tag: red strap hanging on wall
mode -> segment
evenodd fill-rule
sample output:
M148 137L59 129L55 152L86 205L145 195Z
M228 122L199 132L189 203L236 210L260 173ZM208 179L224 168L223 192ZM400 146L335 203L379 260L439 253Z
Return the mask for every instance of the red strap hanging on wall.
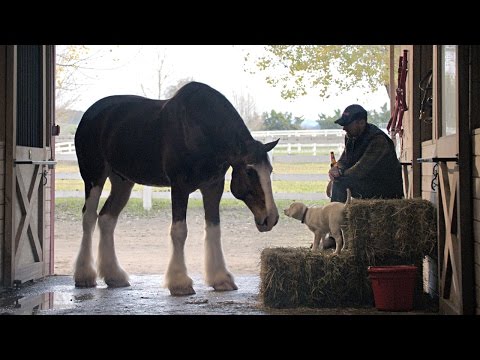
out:
M387 126L387 130L395 143L396 135L399 134L402 138L403 132L403 118L404 112L408 110L408 107L406 101L406 81L408 70L408 50L403 50L403 56L399 56L398 79L398 85L396 91L395 105L390 119Z

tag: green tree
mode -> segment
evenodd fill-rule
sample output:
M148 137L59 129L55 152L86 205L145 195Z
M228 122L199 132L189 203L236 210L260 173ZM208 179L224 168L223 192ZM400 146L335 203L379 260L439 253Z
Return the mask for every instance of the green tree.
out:
M269 45L264 47L266 54L254 58L248 53L245 61L254 63L257 69L266 73L266 82L275 87L281 87L281 96L285 99L294 99L307 94L307 88L317 89L320 97L329 97L328 91L334 83L340 92L349 90L355 87L373 91L383 85L389 93L389 45Z
M270 113L265 112L262 116L263 118L263 130L297 130L301 129L301 124L304 120L302 118L296 117L292 119L293 114L288 112L284 113L278 112L271 110Z
M333 116L328 116L322 113L323 114L318 114L319 119L315 121L318 123L320 129L336 129L340 128L338 124L334 123L335 120L339 119L342 113L342 110L338 109L336 109Z
M376 110L368 111L368 122L376 125L381 128L385 128L390 118L390 111L388 107L387 103L385 103L378 113ZM319 119L316 121L321 129L338 129L342 127L334 122L340 118L343 110L339 109L335 109L334 115L330 116L323 114L318 114Z
M380 127L381 128L386 128L387 125L391 115L387 103L385 103L381 108L379 113L375 110L368 112L368 122L376 125Z

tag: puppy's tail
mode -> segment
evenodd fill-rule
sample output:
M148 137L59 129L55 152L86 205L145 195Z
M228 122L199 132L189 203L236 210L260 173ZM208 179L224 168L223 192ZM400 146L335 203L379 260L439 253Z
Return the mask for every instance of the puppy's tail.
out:
M351 203L351 191L348 187L346 190L347 194L347 198L345 204L346 205Z

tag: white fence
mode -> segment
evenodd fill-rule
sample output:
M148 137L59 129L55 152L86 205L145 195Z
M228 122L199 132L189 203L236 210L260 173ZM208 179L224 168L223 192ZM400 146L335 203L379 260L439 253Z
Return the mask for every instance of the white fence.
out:
M271 141L280 138L280 142L274 150L278 150L286 148L288 154L293 153L292 149L294 146L297 152L302 152L302 149L310 148L313 155L316 155L317 148L326 147L334 147L343 148L344 131L340 129L326 129L324 130L286 130L264 131L252 131L251 134L257 140L264 142ZM55 144L55 153L62 155L75 155L75 148L73 136L69 136L58 138L63 140Z
M335 136L343 138L345 132L341 129L325 129L323 130L280 130L258 131L252 131L251 133L254 138L257 139L272 137L272 138L293 137L320 137Z
M344 146L343 141L335 144L311 143L313 144L291 143L279 143L271 152L284 152L288 154L299 153L309 153L316 157L318 149L325 148L334 149L340 152L342 151ZM75 147L73 142L63 142L55 144L55 151L56 155L75 155Z
M288 155L301 153L304 154L306 153L315 156L317 155L317 150L322 148L326 148L331 151L334 151L340 153L342 152L344 147L344 143L342 142L337 144L317 144L319 143L308 144L296 143L278 144L272 151L273 154L280 152L286 152Z
M75 154L75 148L74 141L69 141L65 142L60 142L55 144L55 153L58 154L67 154L65 155Z

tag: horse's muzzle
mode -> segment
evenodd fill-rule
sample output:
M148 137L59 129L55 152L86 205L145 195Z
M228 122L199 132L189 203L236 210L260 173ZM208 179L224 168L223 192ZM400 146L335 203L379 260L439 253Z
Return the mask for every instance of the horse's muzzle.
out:
M279 215L277 214L274 216L268 216L263 219L263 221L258 221L256 218L255 221L258 231L262 232L266 232L272 230L273 227L278 223Z

